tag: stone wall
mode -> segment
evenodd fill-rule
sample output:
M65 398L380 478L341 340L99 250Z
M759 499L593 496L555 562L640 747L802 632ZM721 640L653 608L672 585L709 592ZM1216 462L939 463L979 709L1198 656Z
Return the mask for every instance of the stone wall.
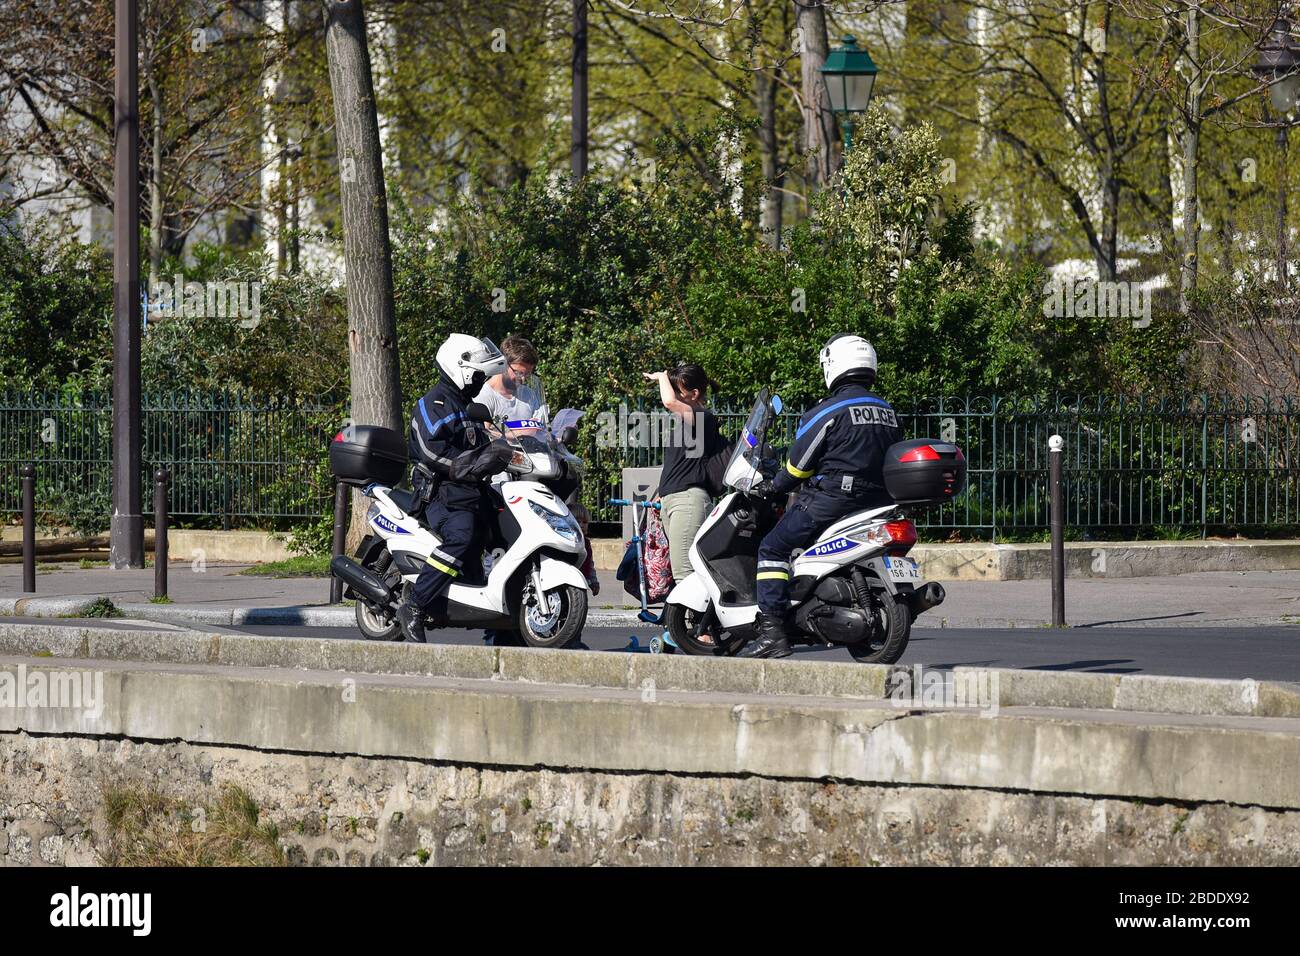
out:
M104 787L130 785L201 805L212 801L227 783L243 788L261 808L261 821L277 825L288 862L295 865L636 864L774 864L851 865L941 864L1016 865L1295 865L1300 863L1300 812L1215 803L1195 805L976 789L660 773L562 771L468 766L418 760L295 754L216 746L68 736L34 736L21 732L0 734L0 865L95 864L104 843Z

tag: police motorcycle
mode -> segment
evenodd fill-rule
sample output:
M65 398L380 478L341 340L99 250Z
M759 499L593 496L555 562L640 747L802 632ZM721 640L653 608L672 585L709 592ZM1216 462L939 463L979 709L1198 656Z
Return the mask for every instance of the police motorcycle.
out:
M916 525L900 510L902 505L925 505L950 500L964 488L966 463L958 446L929 438L895 443L887 451L884 473L886 489L896 503L851 514L827 528L818 539L794 558L791 568L791 628L805 644L845 646L856 661L893 664L904 654L916 616L942 603L946 594L939 583L923 581L917 562L906 555L917 541ZM698 532L689 550L693 571L674 587L665 600L663 623L673 644L689 654L734 656L754 635L757 609L755 582L759 541L778 519L778 505L756 493L778 471L780 456L765 439L782 406L780 398L762 390L727 465L722 482L732 490L715 505Z
M510 457L504 464L505 480L490 486L497 505L496 521L487 532L485 568L480 580L461 580L450 586L445 617L427 620L430 627L457 627L517 632L526 645L558 649L577 640L586 621L590 589L580 569L585 557L585 542L569 507L581 482L582 464L565 446L549 429L545 405L530 419L493 421L483 404L470 404L468 415L508 442ZM366 515L369 532L353 557L339 555L331 561L331 572L347 585L343 596L355 599L357 627L368 640L402 640L395 613L406 587L411 586L440 541L424 522L425 509L432 492L432 474L420 463L413 466L419 492L397 487L407 470L407 441L400 432L376 426L349 426L332 441L328 458L337 480L361 489L372 502Z

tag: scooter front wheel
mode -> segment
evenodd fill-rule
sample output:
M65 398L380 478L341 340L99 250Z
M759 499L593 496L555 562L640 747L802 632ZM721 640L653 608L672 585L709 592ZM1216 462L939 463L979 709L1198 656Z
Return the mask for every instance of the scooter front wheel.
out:
M588 607L588 593L585 589L570 585L563 585L541 595L529 592L518 608L516 619L520 636L528 646L543 648L562 648L577 640L585 623Z
M687 654L702 656L718 656L723 653L722 647L711 640L702 640L707 634L696 636L703 613L679 604L667 604L664 613L664 624L677 647Z

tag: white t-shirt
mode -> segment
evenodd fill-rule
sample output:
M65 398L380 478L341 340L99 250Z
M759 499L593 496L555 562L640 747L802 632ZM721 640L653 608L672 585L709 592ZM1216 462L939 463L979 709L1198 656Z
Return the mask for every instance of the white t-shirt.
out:
M494 420L504 418L508 421L515 421L532 418L540 406L540 397L533 390L523 386L518 387L513 397L507 396L499 392L486 382L474 400L487 407ZM490 483L495 485L509 479L510 475L503 471L491 476Z
M474 400L487 407L494 419L503 417L509 420L531 419L541 405L540 398L532 389L525 386L518 387L513 397L507 396L498 391L486 382Z

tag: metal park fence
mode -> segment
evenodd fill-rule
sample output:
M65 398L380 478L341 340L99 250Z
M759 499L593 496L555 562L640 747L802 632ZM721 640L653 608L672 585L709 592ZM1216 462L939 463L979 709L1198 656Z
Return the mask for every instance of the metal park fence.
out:
M300 402L226 392L173 392L142 395L143 513L148 513L153 471L165 467L172 473L171 510L173 517L203 519L216 526L315 518L328 511L332 488L323 455L345 412L343 403ZM111 398L104 393L0 394L0 510L13 513L19 509L19 469L28 462L37 465L37 506L41 513L90 533L107 527L111 476Z
M952 503L915 516L920 526L939 536L945 529L992 536L1040 531L1048 528L1048 436L1064 436L1067 524L1074 529L1115 530L1157 528L1173 536L1203 535L1227 529L1278 529L1300 525L1300 401L1271 402L1202 395L1157 401L1074 396L1033 399L998 397L949 398L895 403L907 437L934 437L957 442L968 459L968 489ZM142 404L145 475L165 466L172 474L171 513L177 518L218 526L315 521L330 512L331 486L324 450L346 414L346 402L327 397L307 402L221 392L145 394ZM37 509L65 523L107 526L111 451L110 397L104 394L0 393L0 512L17 513L20 508L20 468L37 465ZM590 474L586 497L596 522L615 522L619 515L602 503L617 494L620 468L661 464L663 447L638 447L626 434L613 443L596 441L595 428L583 429ZM735 440L749 407L717 406L723 434ZM790 441L800 414L790 411L780 416L773 444Z
M1059 433L1065 440L1066 521L1071 528L1092 530L1156 528L1171 535L1203 535L1225 529L1270 529L1300 524L1300 401L1268 402L1204 395L1168 400L1131 400L1092 396L1056 396L1044 399L993 397L944 398L894 403L907 437L937 437L961 446L968 461L968 488L954 503L916 515L918 525L933 532L947 528L993 535L1044 530L1049 526L1048 437ZM662 461L662 451L652 448L596 449L598 462L616 458L625 466L650 466ZM736 439L750 408L717 407L721 428L728 438ZM789 443L798 422L799 412L783 413L772 444Z

